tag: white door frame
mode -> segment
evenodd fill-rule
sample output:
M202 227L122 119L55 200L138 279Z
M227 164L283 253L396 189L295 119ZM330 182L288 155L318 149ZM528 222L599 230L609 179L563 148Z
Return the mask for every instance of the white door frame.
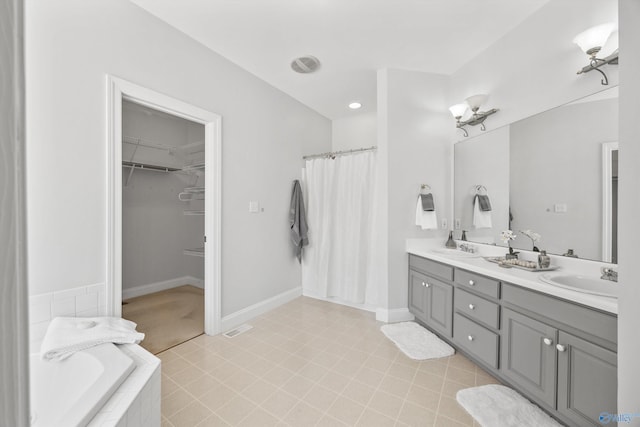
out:
M612 176L612 152L618 149L618 142L606 142L602 144L602 192L603 198L602 209L602 260L606 262L611 262L612 260Z
M205 125L205 161L206 165L205 188L205 322L204 327L206 335L214 335L220 332L221 322L221 138L221 116L157 92L115 77L107 75L107 136L108 164L107 168L108 180L107 202L106 295L106 315L118 317L122 316L122 165L122 101L127 100L201 124Z

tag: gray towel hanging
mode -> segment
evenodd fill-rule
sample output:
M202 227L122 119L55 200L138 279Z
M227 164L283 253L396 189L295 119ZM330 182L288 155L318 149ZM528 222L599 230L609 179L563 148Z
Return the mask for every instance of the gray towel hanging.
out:
M476 198L479 205L481 211L490 211L493 209L492 208L488 195L484 195L476 194Z
M296 255L299 262L301 262L302 254L302 250L304 246L308 245L308 227L307 223L303 197L301 187L299 181L295 180L293 184L290 205L289 221L290 227L290 236L295 248Z
M432 193L427 193L429 194L420 194L420 195L422 206L423 211L433 211L435 210L434 201Z

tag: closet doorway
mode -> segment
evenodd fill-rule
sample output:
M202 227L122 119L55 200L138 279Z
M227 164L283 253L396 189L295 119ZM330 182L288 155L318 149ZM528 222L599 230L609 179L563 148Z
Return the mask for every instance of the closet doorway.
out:
M115 77L108 77L108 134L109 166L106 310L107 315L120 316L145 324L141 329L148 331L150 350L156 352L202 331L211 336L219 333L221 312L220 299L220 215L220 144L220 116Z

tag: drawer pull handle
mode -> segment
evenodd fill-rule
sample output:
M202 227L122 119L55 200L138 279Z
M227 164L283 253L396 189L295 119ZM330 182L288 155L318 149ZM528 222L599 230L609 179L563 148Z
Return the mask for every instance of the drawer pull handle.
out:
M475 338L471 335L469 335L468 338L469 341L473 341L474 339Z
M468 306L470 310L474 310L475 308L476 307L472 304L468 304L470 305Z
M544 338L543 341L545 345L549 346L553 344L553 341L552 340L548 338Z
M472 280L469 280L468 283L470 286L474 286L475 284L476 283Z
M564 352L566 350L566 346L559 344L557 344L556 347L559 352Z

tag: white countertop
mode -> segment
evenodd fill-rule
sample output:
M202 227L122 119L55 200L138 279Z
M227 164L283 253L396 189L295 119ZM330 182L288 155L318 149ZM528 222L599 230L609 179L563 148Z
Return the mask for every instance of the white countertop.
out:
M435 251L444 248L443 241L430 239L407 239L406 246L407 252L412 254L495 278L502 281L544 293L573 302L611 313L618 314L618 302L617 298L608 297L585 293L564 288L542 282L538 278L543 272L532 272L516 268L506 269L501 267L482 258L484 256L501 256L506 252L505 248L485 245L473 244L478 249L477 256L472 258L451 256ZM565 257L552 256L551 265L558 265L559 268L551 273L558 272L591 276L599 276L600 266L607 265L611 267L612 265L593 261L569 259ZM521 259L533 259L534 254L522 254ZM612 286L618 286L617 283L611 282Z

